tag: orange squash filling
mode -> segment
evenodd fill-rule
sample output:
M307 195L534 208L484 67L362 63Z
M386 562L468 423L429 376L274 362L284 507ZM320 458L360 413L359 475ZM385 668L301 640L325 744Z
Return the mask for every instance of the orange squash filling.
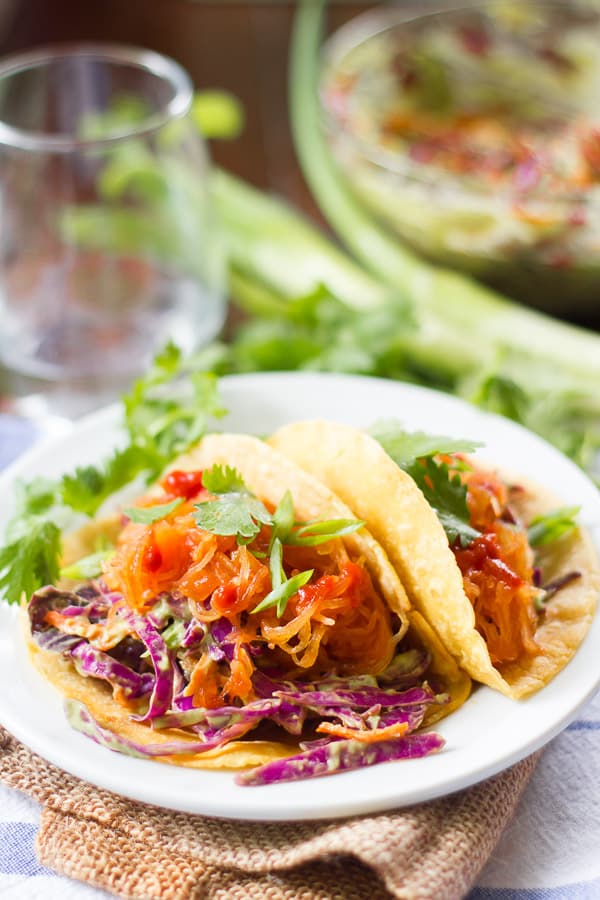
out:
M223 667L203 651L192 672L186 692L193 697L194 705L211 708L238 699L245 703L254 698L252 680L261 646L269 648L269 664L279 666L290 678L306 672L312 678L335 671L337 675L376 674L387 668L396 646L389 609L377 592L362 559L351 559L341 539L333 539L316 547L283 545L283 567L288 579L300 571L315 570L309 582L290 598L280 619L274 607L252 612L272 589L268 555L271 527L265 525L249 545L238 545L235 537L211 534L196 525L193 504L211 497L202 487L198 473L173 473L162 481L163 494L139 500L142 507L163 504L178 496L183 498L182 504L166 517L148 525L128 522L119 536L116 554L105 567L104 579L110 589L121 592L127 606L141 614L148 612L164 592L187 601L192 617L205 624L224 618L232 624L233 658ZM247 651L250 644L259 651L255 657Z
M534 604L537 589L534 584L533 552L528 542L526 530L512 522L508 509L507 488L491 473L480 470L464 472L471 525L483 533L466 548L455 546L453 550L463 577L464 589L475 610L476 627L486 642L492 662L497 665L516 661L524 656L538 653L540 649L535 640L538 618Z

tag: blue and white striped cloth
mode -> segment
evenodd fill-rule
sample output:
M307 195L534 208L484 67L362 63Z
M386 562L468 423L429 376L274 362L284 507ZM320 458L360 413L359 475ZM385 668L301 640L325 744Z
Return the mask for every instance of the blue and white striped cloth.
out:
M548 746L533 776L515 815L467 900L600 900L600 693L567 729ZM40 817L40 807L24 795L0 785L0 897L12 900L99 900L110 897L104 892L60 876L39 865L35 857L34 844ZM0 466L6 464L32 441L33 433L30 425L0 415Z

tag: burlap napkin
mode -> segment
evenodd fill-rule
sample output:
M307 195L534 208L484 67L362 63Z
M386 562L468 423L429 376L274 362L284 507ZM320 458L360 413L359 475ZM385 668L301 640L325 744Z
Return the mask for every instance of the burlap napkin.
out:
M171 812L126 800L71 777L27 750L0 727L0 779L44 804L36 851L41 863L67 875L128 898L160 898L164 900L226 900L358 900L384 898L452 900L465 896L509 820L538 759L536 755L477 786L437 801L394 812L325 822L277 823L253 823L212 819Z

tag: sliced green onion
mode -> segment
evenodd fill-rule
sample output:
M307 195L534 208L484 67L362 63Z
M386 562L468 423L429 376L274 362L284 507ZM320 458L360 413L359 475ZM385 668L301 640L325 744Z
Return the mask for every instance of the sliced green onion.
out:
M284 582L278 587L272 590L252 611L253 614L275 606L277 607L277 613L278 617L282 616L289 600L297 591L309 581L315 571L312 569L297 574Z
M365 525L365 521L350 519L331 519L333 520L308 522L304 523L287 537L286 543L298 546L317 546L335 538L339 538L355 532Z
M578 527L575 518L581 510L578 506L557 508L532 520L527 531L529 543L533 548L547 545L570 533Z

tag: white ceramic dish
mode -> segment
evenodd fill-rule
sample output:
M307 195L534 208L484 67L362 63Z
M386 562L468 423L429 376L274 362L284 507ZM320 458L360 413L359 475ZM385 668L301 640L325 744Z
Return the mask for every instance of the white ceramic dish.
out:
M440 753L425 759L387 763L358 771L295 783L252 788L236 786L231 773L194 771L114 754L70 729L63 714L61 698L31 667L18 633L15 610L0 603L0 721L22 742L61 768L92 783L125 796L172 809L228 818L271 820L326 818L393 808L444 795L473 784L513 764L550 740L569 722L600 685L600 617L596 620L574 659L546 688L526 701L514 702L486 688L478 688L463 707L438 726L447 743ZM484 441L482 455L550 486L570 504L581 505L581 519L600 548L600 494L580 470L544 441L509 421L480 412L459 400L417 387L362 377L312 374L268 374L223 378L221 392L230 415L219 425L224 429L263 434L288 421L323 416L363 427L382 417L398 417L406 427ZM15 479L41 475L53 477L80 464L102 460L121 439L119 408L110 407L82 420L73 431L31 451L0 476L0 530L8 518Z

